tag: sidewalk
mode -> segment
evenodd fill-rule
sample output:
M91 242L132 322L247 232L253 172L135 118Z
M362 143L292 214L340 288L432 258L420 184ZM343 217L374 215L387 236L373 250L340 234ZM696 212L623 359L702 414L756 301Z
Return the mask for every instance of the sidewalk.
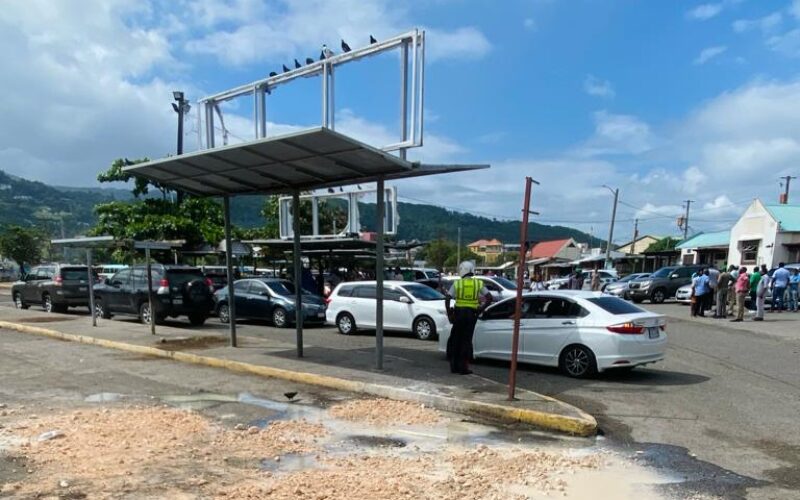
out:
M262 327L257 330L269 336L244 335L240 331L238 348L228 348L227 327L212 322L196 329L176 323L169 326L158 325L156 337L149 334L149 327L128 319L98 320L98 327L93 328L89 316L73 314L47 314L40 311L0 308L0 327L32 334L102 346L145 355L163 357L179 361L250 373L340 390L394 399L414 401L448 411L477 414L506 421L524 422L546 429L578 435L592 435L596 430L596 420L581 410L558 400L529 391L517 390L517 401L507 402L507 386L476 376L462 376L450 374L448 365L434 349L427 351L404 349L403 345L385 348L385 371L374 371L374 350L349 342L350 338L331 333L331 342L305 343L304 358L296 358L294 331Z
M768 335L787 339L800 340L800 312L796 313L791 312L773 313L767 310L764 321L760 322L753 321L754 311L745 310L745 318L743 322L730 322L731 316L726 319L716 319L708 315L702 318L691 318L689 307L681 304L673 303L667 303L658 305L644 304L645 308L673 319L706 325L719 328L727 328L762 335Z

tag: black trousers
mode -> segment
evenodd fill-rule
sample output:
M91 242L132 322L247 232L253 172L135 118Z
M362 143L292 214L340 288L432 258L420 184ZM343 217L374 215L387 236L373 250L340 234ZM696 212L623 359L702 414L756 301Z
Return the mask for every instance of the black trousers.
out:
M478 314L476 309L457 307L454 310L454 321L447 344L447 357L450 363L451 372L456 373L466 373L469 369L469 364L472 360L473 356L473 348L472 341Z

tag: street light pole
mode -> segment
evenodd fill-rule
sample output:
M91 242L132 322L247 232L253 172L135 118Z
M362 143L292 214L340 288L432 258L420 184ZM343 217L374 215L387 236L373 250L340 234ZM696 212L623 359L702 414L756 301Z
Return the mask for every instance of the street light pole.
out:
M614 195L614 200L612 210L612 214L607 245L606 248L605 264L605 268L607 269L611 268L612 263L611 256L611 248L617 208L619 191L619 188L613 189L606 185L602 185L611 191Z
M183 155L183 139L184 133L183 129L184 117L186 113L188 113L191 108L182 91L173 91L173 96L176 103L172 103L173 110L178 114L177 141L177 155ZM182 202L184 196L182 191L176 191L178 205Z

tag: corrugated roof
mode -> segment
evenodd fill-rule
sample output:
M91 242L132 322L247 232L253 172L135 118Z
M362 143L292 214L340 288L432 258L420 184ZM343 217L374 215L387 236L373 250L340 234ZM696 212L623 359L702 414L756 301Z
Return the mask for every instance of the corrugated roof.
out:
M550 258L554 257L565 245L573 240L569 237L568 239L564 239L540 242L535 245L530 251L528 257L533 259L545 257Z
M769 212L780 224L782 231L800 232L800 205L765 205L765 207Z
M675 246L678 249L708 248L719 247L728 247L730 242L730 230L724 231L702 233L698 234Z

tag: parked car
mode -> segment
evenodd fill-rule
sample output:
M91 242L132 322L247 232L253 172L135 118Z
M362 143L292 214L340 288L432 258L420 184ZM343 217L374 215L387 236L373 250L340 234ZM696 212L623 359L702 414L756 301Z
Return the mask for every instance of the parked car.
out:
M168 317L187 316L191 324L197 326L202 325L208 317L213 305L211 283L198 268L181 265L152 264L151 269L152 287L155 323L160 323ZM148 297L146 265L136 265L120 271L104 282L94 286L96 315L103 318L109 318L117 314L137 315L142 323L149 324L151 314Z
M100 278L104 280L110 278L115 274L121 270L125 269L129 266L121 264L102 264L94 267L95 271L96 271Z
M412 332L420 340L430 340L444 332L449 332L450 325L445 308L445 297L437 291L423 284L401 281L385 281L384 286L384 330ZM340 333L348 335L360 329L373 329L376 325L376 285L374 281L340 283L328 298L326 317L328 324L336 325Z
M206 278L210 280L215 291L219 290L226 286L227 286L227 268L224 266L200 266L200 269ZM240 276L240 272L238 268L234 266L233 271L234 276L237 280Z
M649 273L632 273L616 281L606 285L603 291L606 293L625 299L629 299L629 285L631 281L641 278L645 278L651 275Z
M11 294L16 307L20 309L26 309L32 304L40 304L46 312L66 312L69 307L89 307L88 287L92 285L86 266L63 264L47 264L33 267L23 278L12 285ZM97 275L93 272L93 281L98 281Z
M518 358L521 362L557 367L567 376L581 378L611 369L628 369L663 360L667 344L665 316L652 313L619 298L597 292L571 291L528 292L523 297L523 301ZM479 317L473 339L474 355L479 358L510 360L515 299L507 299L489 307ZM445 352L448 334L439 337L439 350Z
M557 290L564 289L568 288L569 284L569 277L557 277L544 282L544 285L547 290Z
M248 319L269 319L275 327L283 328L295 323L296 311L295 288L293 281L271 278L253 278L234 281L235 311L237 318ZM325 304L322 298L304 289L302 295L303 324L325 324ZM222 323L228 323L230 319L228 288L227 286L214 293L215 310Z
M604 290L607 285L615 282L619 279L616 270L598 270L601 290ZM593 272L592 270L582 271L583 283L583 290L591 290L591 284Z
M667 299L675 297L677 290L684 285L691 283L691 276L705 266L698 265L690 265L688 266L669 266L660 268L649 276L645 278L639 278L634 280L629 283L629 294L634 303L640 303L646 300L650 300L654 304L662 303Z

